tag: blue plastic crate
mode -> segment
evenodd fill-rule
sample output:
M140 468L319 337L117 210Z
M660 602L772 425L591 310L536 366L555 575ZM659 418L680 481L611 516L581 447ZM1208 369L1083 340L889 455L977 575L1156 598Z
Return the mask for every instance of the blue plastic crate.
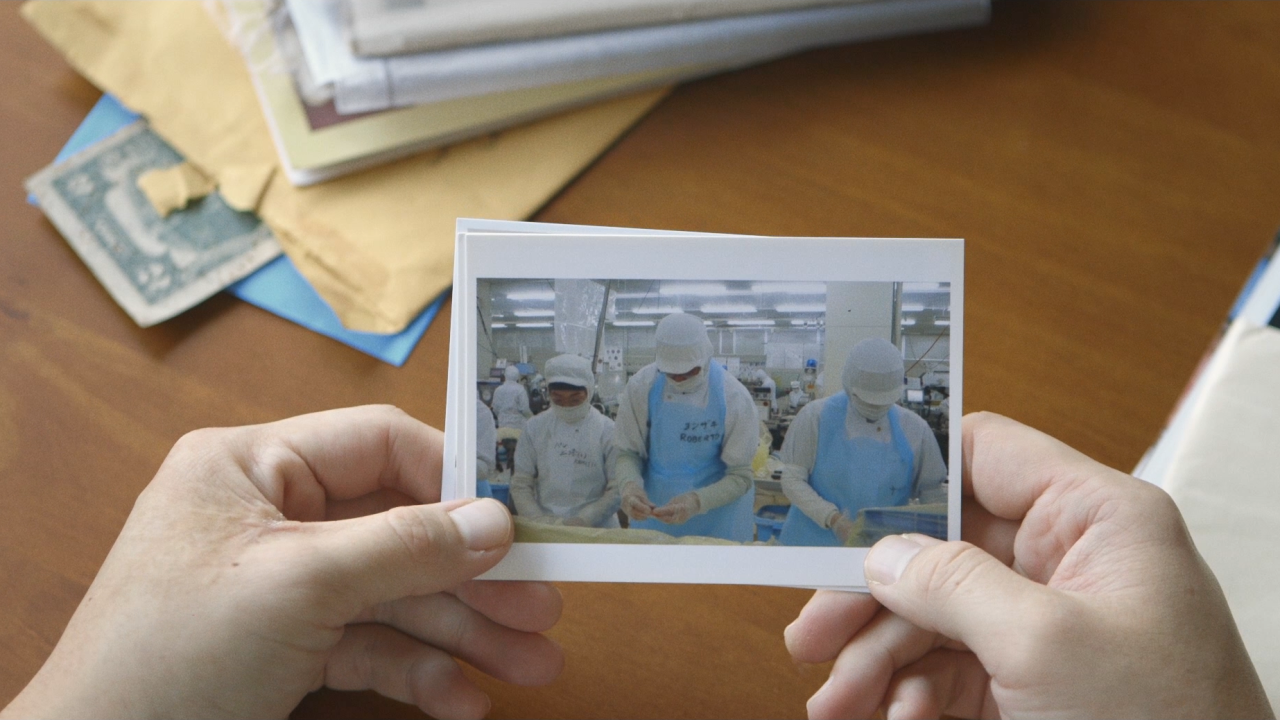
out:
M754 517L756 528L756 537L758 542L766 542L779 537L788 511L790 506L784 505L770 505L761 507Z
M866 524L866 533L877 537L893 534L919 533L945 540L947 536L948 520L946 513L914 510L911 506L900 508L872 508L862 511Z

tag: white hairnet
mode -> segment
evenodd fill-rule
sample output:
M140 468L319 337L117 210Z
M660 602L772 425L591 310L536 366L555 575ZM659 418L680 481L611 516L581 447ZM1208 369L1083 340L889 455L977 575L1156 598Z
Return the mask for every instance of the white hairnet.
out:
M591 362L585 358L574 354L564 354L552 358L547 361L544 368L544 373L548 384L562 383L587 389L589 395L594 389L594 374L591 367Z
M663 373L678 374L686 373L697 367L706 366L712 355L712 347L702 320L692 315L684 313L674 313L665 317L658 323L655 334L657 369Z
M521 378L521 373L519 369L513 365L507 366L504 372L504 378L509 381L517 381Z
M845 364L842 377L844 389L851 395L873 405L888 405L898 402L901 398L905 368L901 353L892 343L881 338L868 338L856 344L850 352Z

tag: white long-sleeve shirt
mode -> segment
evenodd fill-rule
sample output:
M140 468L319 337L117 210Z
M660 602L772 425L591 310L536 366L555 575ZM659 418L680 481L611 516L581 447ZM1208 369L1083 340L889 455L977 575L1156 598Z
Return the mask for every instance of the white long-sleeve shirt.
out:
M527 392L520 383L508 379L493 392L492 406L497 417L498 427L524 430L526 419L532 415Z
M549 515L564 516L545 506L542 501L546 486L556 484L562 492L572 485L574 491L583 493L571 514L585 521L589 526L600 527L618 510L620 495L614 473L616 452L613 442L615 423L594 409L583 420L570 424L558 418L551 407L528 422L516 450L511 495L519 515L535 519ZM567 452L581 459L574 464L575 477L553 477L551 470L554 464L554 454Z
M496 430L494 416L488 407L477 397L477 425L476 448L477 452L476 473L477 481L488 480L492 474L495 467L496 445Z
M810 485L809 478L816 461L819 433L819 420L828 397L810 403L804 406L789 427L780 452L784 466L781 480L784 492L794 505L822 527L828 527L828 521L838 506L821 497ZM927 422L910 410L895 406L903 433L915 457L914 497L928 496L934 493L947 478L947 470L938 443ZM874 422L866 420L850 402L845 419L846 438L865 437L892 443L892 433L888 416Z
M759 421L750 392L732 374L724 373L724 394L726 406L725 430L720 459L727 465L726 478L696 491L703 512L728 504L753 488L751 465L759 440ZM625 390L620 397L614 439L618 452L617 470L621 487L630 482L643 483L642 468L647 459L648 423L649 415L648 398L658 372L656 364L650 364L638 371L628 382ZM689 404L698 407L705 407L709 398L709 383L705 383L696 391L687 394L674 392L669 381L663 395L664 402Z

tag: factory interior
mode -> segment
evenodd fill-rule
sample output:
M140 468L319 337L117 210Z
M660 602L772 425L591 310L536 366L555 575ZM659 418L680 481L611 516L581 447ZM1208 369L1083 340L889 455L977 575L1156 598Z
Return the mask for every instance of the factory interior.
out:
M785 501L776 482L781 464L773 454L780 449L791 420L805 403L842 391L841 372L850 348L866 337L881 337L901 349L906 370L901 405L926 419L947 459L950 380L950 284L923 282L813 282L549 279L479 279L477 283L477 387L481 401L488 405L508 366L518 367L535 415L550 404L542 371L547 360L562 353L574 353L594 361L597 385L590 402L608 417L616 416L618 398L632 375L655 360L655 327L662 318L680 310L704 320L715 359L752 392L761 422L761 455L754 465L759 507ZM773 389L757 373L761 368L774 383ZM499 447L498 466L508 466ZM493 484L499 488L504 479L499 474Z

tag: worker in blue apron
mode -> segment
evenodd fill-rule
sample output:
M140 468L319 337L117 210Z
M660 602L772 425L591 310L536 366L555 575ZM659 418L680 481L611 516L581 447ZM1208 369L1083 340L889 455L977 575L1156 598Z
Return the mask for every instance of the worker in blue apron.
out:
M918 462L904 429L904 421L911 420L911 412L895 404L901 396L904 368L900 351L888 341L879 338L862 341L851 350L843 375L845 391L810 404L793 422L783 447L783 489L792 503L779 538L780 544L798 546L842 546L856 531L854 523L861 509L904 506L915 496Z
M629 528L657 530L675 536L704 536L749 543L753 538L754 485L750 476L750 464L758 437L758 421L749 391L711 359L711 347L703 321L689 314L676 313L661 320L655 334L658 360L634 375L620 403L615 441L620 450L618 464L622 482L622 508L630 518ZM731 456L743 455L733 466L725 460L727 442L732 446ZM701 398L705 393L705 402L691 402L682 398ZM705 508L704 498L711 499Z

